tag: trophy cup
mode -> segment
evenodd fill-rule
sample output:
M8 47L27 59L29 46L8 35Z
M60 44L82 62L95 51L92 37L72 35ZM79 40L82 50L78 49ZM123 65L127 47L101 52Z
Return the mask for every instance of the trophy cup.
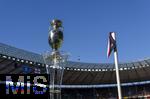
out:
M53 28L50 28L49 33L48 41L50 46L51 46L52 50L50 53L49 51L44 53L43 56L46 66L46 70L48 75L49 75L49 87L50 99L61 99L61 87L63 75L64 70L64 66L67 61L68 55L67 53L60 51L59 50L59 49L61 46L63 42L63 29L61 20L55 19L53 21L52 19L51 26Z

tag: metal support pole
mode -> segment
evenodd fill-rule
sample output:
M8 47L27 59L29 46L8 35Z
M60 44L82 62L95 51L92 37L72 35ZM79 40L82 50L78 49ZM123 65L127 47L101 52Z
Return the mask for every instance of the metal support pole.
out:
M119 72L118 65L118 58L117 51L114 51L114 58L116 71L116 74L117 86L119 99L122 99L121 89L120 80Z

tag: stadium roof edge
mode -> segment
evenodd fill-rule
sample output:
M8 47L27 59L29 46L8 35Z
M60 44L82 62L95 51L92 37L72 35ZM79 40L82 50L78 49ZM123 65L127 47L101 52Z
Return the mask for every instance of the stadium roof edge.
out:
M0 43L0 54L8 56L13 57L20 59L27 60L38 63L45 64L44 61L43 56L39 54L32 52L31 52L21 49L2 43ZM92 63L78 62L68 61L68 65L65 67L80 68L91 68L89 67L96 68L100 68L98 67L104 68L108 67L113 68L114 66L114 64L112 63ZM150 61L150 59L149 59L144 60L143 58L143 60L131 62L126 63L122 63L118 64L122 67L123 66L124 68L124 65L127 66L125 65L130 66L128 65L132 66L129 64L135 64L139 62Z

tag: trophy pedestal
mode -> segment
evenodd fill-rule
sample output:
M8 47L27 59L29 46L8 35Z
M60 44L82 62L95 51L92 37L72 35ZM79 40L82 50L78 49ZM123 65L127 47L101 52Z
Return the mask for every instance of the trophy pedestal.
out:
M47 52L43 54L43 56L44 60L46 65L47 63L46 68L48 76L50 82L49 83L49 87L50 99L61 99L61 87L63 75L64 70L64 66L68 58L68 54L63 52L53 51L51 52Z

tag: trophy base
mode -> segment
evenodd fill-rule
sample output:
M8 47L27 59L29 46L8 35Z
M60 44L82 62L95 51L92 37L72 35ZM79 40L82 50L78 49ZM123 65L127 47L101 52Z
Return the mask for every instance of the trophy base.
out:
M69 55L68 54L68 53L56 51L51 51L53 52L47 52L43 54L43 59L44 57L45 64L47 64L46 71L47 69L47 74L49 75L49 79L50 83L49 81L50 87L49 85L50 89L49 91L50 95L50 99L61 99L61 87L63 75L64 69L65 66Z

